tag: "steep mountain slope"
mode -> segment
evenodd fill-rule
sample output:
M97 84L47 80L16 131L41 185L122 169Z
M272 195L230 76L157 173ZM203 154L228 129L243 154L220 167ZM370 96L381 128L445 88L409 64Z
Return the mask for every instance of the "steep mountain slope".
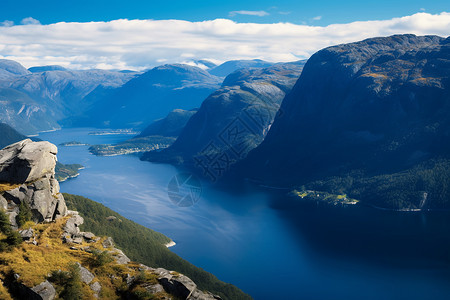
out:
M2 81L1 80L8 79L15 76L18 76L30 74L30 71L29 71L20 64L12 60L0 59L0 83Z
M126 73L115 71L92 70L80 71L70 71L57 66L30 68L33 72L27 70L17 62L6 60L0 60L0 121L8 124L26 134L34 134L39 131L51 130L59 127L58 121L67 116L83 112L99 98L84 98L95 89L100 90L106 90L120 86L136 75L136 73Z
M6 146L24 139L27 137L23 135L8 125L3 123L0 123L0 149L5 147Z
M268 62L257 59L253 60L234 60L225 62L222 64L218 66L211 68L208 72L213 75L221 77L225 77L237 70L239 69L250 68L265 68L269 67L274 64L269 62Z
M0 88L0 122L8 124L26 134L34 134L39 131L51 130L51 129L60 128L56 121L56 114L46 105L44 105L33 99L25 93L11 88Z
M316 53L308 61L301 76L292 91L284 100L281 107L282 112L274 123L264 142L250 154L237 170L246 176L268 183L285 185L306 184L315 180L323 180L333 176L345 176L350 183L342 184L345 180L335 178L334 183L316 182L315 186L339 189L356 194L361 200L378 198L380 206L416 208L420 206L421 199L428 197L431 206L442 206L442 199L449 195L447 190L441 190L441 194L427 194L427 190L435 190L432 182L414 168L420 166L420 170L428 170L431 179L441 163L429 163L426 168L421 164L432 159L450 158L450 40L435 36L398 35L389 37L368 39L361 42L330 47ZM410 184L392 185L383 191L390 193L389 199L380 194L369 196L369 192L354 192L364 184L356 180L378 184L392 174L405 171L410 172ZM392 199L403 193L410 195L408 203L393 203Z
M223 169L213 174L208 172L208 176L213 177L220 176L223 171L228 168L230 164L245 157L249 151L257 146L263 140L273 121L282 100L287 92L291 89L301 72L304 61L294 63L280 64L264 69L242 69L231 74L226 78L221 88L212 94L205 100L197 113L191 117L175 143L169 148L157 153L153 152L147 153L143 159L154 161L168 161L192 166L196 165L202 168Z
M221 80L214 76L199 68L186 65L175 64L156 67L149 71L130 81L122 87L106 94L91 110L86 113L86 117L79 120L77 124L82 124L92 126L107 126L115 128L126 127L143 128L154 120L165 117L170 111L178 108L183 109L191 109L199 106L208 95L219 87Z
M115 71L95 70L83 70L79 71L67 70L61 70L55 69L31 74L19 77L10 83L10 88L26 93L33 99L52 108L56 115L58 120L67 115L71 115L82 112L91 104L83 101L86 96L100 85L106 88L114 88L119 87L132 78L137 73L123 73Z
M144 129L138 137L153 136L155 135L171 137L177 137L181 132L190 118L196 113L198 109L186 110L176 109L171 112L163 119L157 120Z

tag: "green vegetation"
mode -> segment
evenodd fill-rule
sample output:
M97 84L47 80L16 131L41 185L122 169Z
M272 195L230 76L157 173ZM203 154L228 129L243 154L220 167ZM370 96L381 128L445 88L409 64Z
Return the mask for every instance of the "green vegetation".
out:
M360 201L355 199L350 198L345 194L333 194L321 191L306 190L302 189L301 191L296 190L292 191L292 195L300 198L306 201L311 201L325 203L331 205L355 205Z
M67 279L67 281L63 283L64 289L64 290L61 295L63 299L70 300L79 300L83 299L82 286L81 278L80 274L80 270L79 266L75 263L71 263L68 268L69 269Z
M83 168L83 166L79 164L63 164L57 161L55 169L56 179L61 182L66 180L69 178L74 177L78 175L78 171Z
M0 230L1 234L0 245L0 252L2 252L6 250L10 250L16 246L20 245L21 244L23 240L18 231L13 230L8 217L6 213L1 209L0 210Z
M122 249L130 259L152 267L160 267L179 272L189 277L197 284L200 289L209 291L222 297L222 299L251 299L251 297L243 292L233 285L222 282L213 275L195 266L179 257L164 246L170 239L163 235L127 219L101 204L83 197L67 194L64 195L68 208L72 210L77 210L84 219L84 224L80 227L84 231L91 231L98 235L111 236L114 240L118 247Z
M448 207L450 203L450 159L437 159L428 161L409 169L394 173L368 176L360 172L354 172L345 176L333 177L326 180L321 180L305 185L305 189L326 191L333 194L346 194L352 198L360 199L362 203L378 207L399 210L440 209Z
M27 203L23 201L23 202L20 203L19 208L19 212L17 216L16 215L16 220L18 227L23 227L23 224L24 226L26 222L31 221L32 215L31 209Z
M173 137L155 136L147 136L145 137L136 137L115 145L94 145L89 148L89 150L92 154L102 156L107 156L127 154L134 153L151 151L166 148L170 146L177 139Z
M93 254L93 260L91 264L92 265L96 267L100 267L106 265L106 264L111 262L114 260L110 253L107 251L106 250L102 251L95 249L92 254Z

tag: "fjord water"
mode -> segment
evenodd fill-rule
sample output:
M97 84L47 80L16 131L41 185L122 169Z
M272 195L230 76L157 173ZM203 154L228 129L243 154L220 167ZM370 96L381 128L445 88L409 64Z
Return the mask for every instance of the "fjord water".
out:
M271 192L250 187L240 190L220 190L207 181L202 181L202 194L198 202L192 207L178 207L170 201L167 192L168 183L179 171L173 166L139 161L138 157L133 155L106 157L97 157L88 153L88 146L59 147L58 159L63 163L80 163L86 167L79 177L61 183L62 192L81 195L102 203L132 220L167 235L178 244L170 249L192 263L216 275L219 279L234 284L257 299L450 299L450 214L446 212L393 212L361 207L333 208L300 205L280 192ZM77 141L90 144L113 143L127 139L128 135L88 135L96 129L74 128L40 134L40 138L58 144L70 141Z

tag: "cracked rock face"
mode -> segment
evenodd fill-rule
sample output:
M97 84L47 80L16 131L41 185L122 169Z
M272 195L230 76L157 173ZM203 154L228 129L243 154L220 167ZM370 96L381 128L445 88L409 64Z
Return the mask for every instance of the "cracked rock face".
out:
M17 209L21 203L25 203L31 210L32 214L32 218L34 222L52 221L67 214L67 209L64 198L59 192L59 184L55 177L55 171L57 147L49 142L34 142L29 139L27 139L6 147L0 151L0 183L9 184L12 189L0 192L0 203L13 220L17 213ZM12 220L13 225L16 223Z

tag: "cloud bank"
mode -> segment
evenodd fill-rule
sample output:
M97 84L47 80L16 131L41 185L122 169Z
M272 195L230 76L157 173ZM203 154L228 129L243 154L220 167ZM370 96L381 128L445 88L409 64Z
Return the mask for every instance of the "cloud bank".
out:
M197 22L177 20L128 20L124 19L107 22L71 23L64 22L47 25L42 25L30 19L27 25L13 25L8 23L0 27L0 58L16 60L27 67L39 65L51 65L58 64L69 68L80 69L96 68L107 69L131 69L140 70L165 63L184 62L196 59L209 59L217 62L235 59L252 59L256 58L272 61L292 61L307 58L321 48L336 44L356 41L371 37L407 33L421 35L432 34L447 36L450 31L450 13L430 14L422 12L409 16L387 20L354 22L346 24L333 24L325 27L280 23L272 24L238 23L225 19Z

